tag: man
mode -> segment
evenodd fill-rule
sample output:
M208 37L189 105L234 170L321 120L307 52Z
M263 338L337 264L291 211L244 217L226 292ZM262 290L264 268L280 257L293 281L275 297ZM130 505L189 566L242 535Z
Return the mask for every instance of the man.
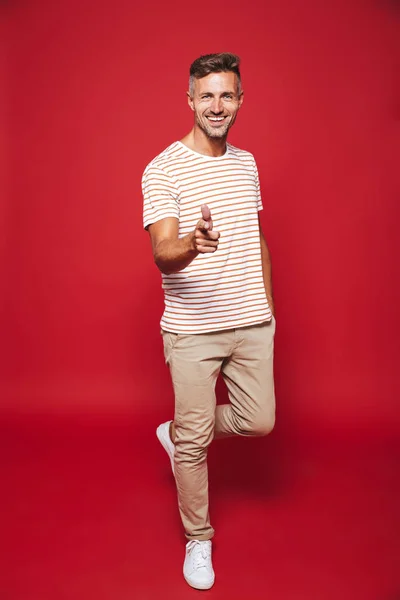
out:
M143 175L144 227L149 230L155 262L161 271L165 296L165 309L161 322L165 359L170 369L175 395L175 420L159 425L156 435L169 456L176 481L180 512L187 540L183 572L187 583L196 589L210 589L215 579L211 558L211 542L214 532L209 519L208 498L207 449L213 439L235 435L252 436L268 434L274 426L275 408L273 373L273 347L275 328L270 256L259 222L258 213L262 208L257 168L253 155L227 143L227 137L243 101L238 57L228 53L205 55L194 61L190 69L188 103L194 114L194 128L180 141L174 142L148 165ZM228 388L230 404L216 406L215 385L220 372Z

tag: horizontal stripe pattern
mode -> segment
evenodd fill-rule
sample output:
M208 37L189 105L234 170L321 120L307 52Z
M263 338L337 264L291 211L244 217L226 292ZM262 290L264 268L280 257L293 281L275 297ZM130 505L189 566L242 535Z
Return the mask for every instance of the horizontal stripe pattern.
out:
M226 153L221 157L210 157L201 155L189 149L180 142L175 142L154 159L145 169L142 180L143 200L143 222L145 229L151 224L168 217L176 217L179 221L179 237L183 237L193 231L197 222L201 217L201 204L207 204L211 210L214 230L219 231L221 236L218 249L215 253L198 255L189 266L178 273L162 276L165 299L165 307L160 326L167 331L183 334L203 333L258 324L271 318L263 282L258 213L262 208L259 179L256 164L252 154L228 144Z

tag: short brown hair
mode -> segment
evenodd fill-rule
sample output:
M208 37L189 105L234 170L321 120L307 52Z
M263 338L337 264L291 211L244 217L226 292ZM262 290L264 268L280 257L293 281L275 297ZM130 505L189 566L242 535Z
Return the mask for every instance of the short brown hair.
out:
M192 95L193 91L194 85L194 80L203 78L211 73L224 72L232 72L236 74L238 78L239 92L241 89L241 79L239 67L240 63L240 57L231 53L217 53L215 54L209 54L201 56L192 63L190 67L189 90Z

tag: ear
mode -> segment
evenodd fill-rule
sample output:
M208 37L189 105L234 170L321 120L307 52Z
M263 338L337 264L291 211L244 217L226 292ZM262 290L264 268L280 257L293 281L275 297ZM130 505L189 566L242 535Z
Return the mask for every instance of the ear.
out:
M244 93L242 90L241 93L239 95L239 99L238 104L239 102L239 109L242 105L244 100Z
M190 91L186 92L188 100L188 104L192 111L194 111L194 104L193 99L190 95Z

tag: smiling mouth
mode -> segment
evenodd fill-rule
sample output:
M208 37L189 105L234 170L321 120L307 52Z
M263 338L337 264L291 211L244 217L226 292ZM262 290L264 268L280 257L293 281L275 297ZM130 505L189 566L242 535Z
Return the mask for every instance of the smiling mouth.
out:
M213 123L219 124L223 122L224 121L226 117L224 116L220 117L216 117L208 116L206 118Z

